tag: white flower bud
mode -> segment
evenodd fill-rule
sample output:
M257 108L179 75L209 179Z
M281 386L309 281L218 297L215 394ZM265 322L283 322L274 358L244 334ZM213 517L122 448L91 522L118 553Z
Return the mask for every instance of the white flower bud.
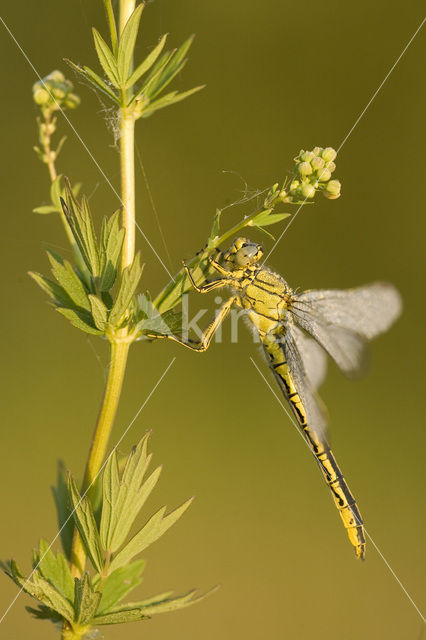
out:
M311 165L309 161L304 161L299 164L297 168L299 173L303 176L306 176L311 174L313 170Z
M320 182L327 182L331 177L331 173L329 169L327 168L320 168L316 173Z
M307 183L302 186L301 191L302 195L306 198L313 198L315 195L315 188L312 184Z

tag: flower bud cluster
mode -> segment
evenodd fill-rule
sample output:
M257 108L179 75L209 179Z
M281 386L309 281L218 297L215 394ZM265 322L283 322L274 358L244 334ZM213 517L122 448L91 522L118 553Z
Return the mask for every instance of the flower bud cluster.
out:
M280 197L283 202L296 203L304 202L305 200L314 198L316 192L321 191L329 199L337 199L340 195L341 189L341 185L339 181L331 178L336 166L334 161L336 157L337 153L333 148L329 147L326 148L316 147L311 151L301 150L298 156L294 157L295 163L295 168L293 176L287 188L281 191Z
M40 106L43 112L52 112L60 109L73 109L79 106L80 102L79 96L73 92L73 85L70 81L66 79L62 72L55 70L48 75L41 81L36 82L33 86L33 98L35 103Z

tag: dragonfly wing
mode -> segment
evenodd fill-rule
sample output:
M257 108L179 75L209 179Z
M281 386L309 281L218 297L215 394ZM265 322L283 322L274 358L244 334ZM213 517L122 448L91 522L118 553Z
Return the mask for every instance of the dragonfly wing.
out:
M388 329L400 314L402 306L399 293L392 285L384 283L374 283L374 284L345 291L339 290L311 290L295 296L292 306L292 313L297 323L315 338L330 355L344 373L351 376L360 373L365 362L365 343Z
M288 330L291 334L302 360L305 372L312 386L315 390L319 388L325 379L327 368L327 358L324 350L314 339L310 338L300 329L293 323L288 326Z

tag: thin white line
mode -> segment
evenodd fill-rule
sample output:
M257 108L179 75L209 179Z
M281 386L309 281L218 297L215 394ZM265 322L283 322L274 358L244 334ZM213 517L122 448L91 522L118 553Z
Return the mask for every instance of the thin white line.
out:
M337 149L338 154L362 118L372 103L395 68L421 29L426 19L424 18L398 57L384 78L351 128L342 141ZM295 213L291 218L267 255L264 262L266 262L274 250L295 219L308 198L306 198L299 206Z
M97 161L84 141L79 134L66 114L58 103L48 87L44 82L43 79L19 43L2 17L0 15L0 20L3 25L31 68L53 100L62 114L68 124L104 178L107 183L111 188L123 207L125 206L119 194L106 175L102 168ZM135 225L171 279L174 281L174 279L161 258L137 222L135 222Z
M358 523L362 525L366 534L372 543L376 550L403 591L421 618L424 624L426 623L426 619L406 589L401 581L384 556L375 542L362 523ZM308 443L301 432L297 423L287 410L262 372L252 357L250 355L250 360L279 403L281 407L285 412L310 451L312 453Z
M33 569L23 585L5 611L0 619L0 625L22 592L36 570L53 545L60 535L62 531L73 515L75 511L87 494L93 484L107 463L112 454L119 445L144 408L175 361L176 357L173 358L156 383L119 439L103 463L98 472L78 502L75 508L71 512L58 532L49 545L47 549L36 565Z

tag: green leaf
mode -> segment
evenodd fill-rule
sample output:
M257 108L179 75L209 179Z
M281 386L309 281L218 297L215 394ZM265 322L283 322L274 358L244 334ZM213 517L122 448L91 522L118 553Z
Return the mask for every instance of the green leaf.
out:
M130 102L131 103L142 96L147 99L150 93L150 89L157 81L167 66L167 65L175 53L177 51L175 50L168 52L164 52L153 66L144 83L137 94L133 98Z
M48 251L48 257L51 264L53 274L56 279L65 292L69 296L76 307L90 312L90 303L85 289L81 281L75 272L71 264L67 261L60 262L52 252Z
M117 105L121 104L118 98L111 89L104 81L100 76L87 66L81 67L70 60L66 58L64 59L71 68L91 83L95 88L100 90L111 98Z
M104 4L107 16L111 40L112 48L114 55L117 53L117 44L118 38L117 33L117 29L111 0L104 0Z
M127 610L114 613L107 613L103 615L97 616L93 619L93 625L103 625L118 624L122 623L140 621L140 620L149 619L149 617L143 613L138 609L131 610Z
M70 307L74 307L73 302L71 299L61 286L42 275L34 272L29 272L30 277L48 294L50 298L54 300L56 304L63 306Z
M261 227L268 226L277 223L290 216L290 214L286 213L269 213L273 210L266 210L262 212L257 216L251 220L250 225Z
M173 592L164 593L136 603L127 603L114 607L110 612L103 615L96 616L93 622L100 625L139 620L144 619L145 616L151 617L153 615L185 608L202 600L217 589L213 589L197 597L193 597L197 591L193 590L183 596L171 597Z
M118 106L120 102L118 97L102 79L99 75L94 72L90 67L84 66L84 71L83 75L91 82L94 87L100 90L113 100Z
M102 509L100 529L100 537L103 548L106 550L110 549L110 544L117 520L116 507L120 486L120 481L118 464L116 450L113 450L106 463L103 473L103 494Z
M58 175L52 183L50 189L50 197L52 202L55 206L58 211L62 210L61 209L60 198L62 194L61 183L62 175Z
M126 24L121 34L118 49L117 60L118 76L122 85L125 85L131 72L131 64L137 37L141 15L145 5L142 3L135 9Z
M61 594L48 582L42 578L38 571L35 571L32 576L32 580L36 587L40 589L42 593L42 597L38 599L45 604L59 613L62 617L71 622L73 620L74 614L73 608L69 601Z
M91 307L92 317L96 326L100 331L104 331L107 323L107 319L108 311L106 307L102 301L97 297L93 295L89 294L89 299Z
M41 538L39 548L38 570L47 581L72 603L74 596L74 582L66 559L63 554L59 553L55 556L46 540Z
M94 335L103 335L103 331L101 331L91 325L90 322L91 316L87 315L87 317L82 318L82 314L75 311L67 308L57 307L56 310L70 321L73 326L87 333Z
M59 613L64 618L72 623L74 613L73 608L66 598L61 594L50 584L42 577L38 571L33 572L30 579L25 578L19 569L15 561L11 560L9 566L9 570L5 571L12 579L24 592L38 600L51 609Z
M164 47L168 34L164 34L156 46L148 55L137 67L130 76L126 84L126 88L132 87L152 66L155 62L159 56Z
M142 582L141 575L145 567L145 560L137 560L125 567L121 567L112 572L105 581L102 588L102 598L99 606L98 613L101 614L108 611L121 600L131 591Z
M153 515L147 523L114 558L110 566L110 570L112 571L119 567L126 565L133 557L141 552L165 533L183 514L192 502L193 498L191 498L173 511L165 515L166 507L163 507Z
M51 205L44 205L34 208L33 211L34 213L43 214L48 214L52 213L57 212L57 208L55 206Z
M143 109L141 117L145 118L150 116L156 111L160 109L181 101L193 94L199 91L205 87L205 85L200 85L190 90L180 93L176 91L167 94L161 98L150 103L147 107Z
M95 279L99 274L99 270L100 264L98 247L92 219L87 200L84 196L80 205L77 201L72 190L71 185L67 179L65 188L66 196L66 204L61 198L61 203L63 210L84 260L91 274Z
M93 565L100 574L103 567L103 561L100 541L91 503L87 497L82 498L70 473L68 479L68 492L74 511L74 518L83 541L84 545Z
M161 467L157 467L144 483L143 479L150 462L152 456L147 454L148 439L150 434L147 433L129 455L126 464L121 480L115 506L115 521L111 529L111 535L108 548L115 551L123 544L139 512L155 486L161 472Z
M139 282L141 277L143 268L140 262L140 254L138 253L135 257L132 264L123 271L119 290L114 304L109 317L109 321L111 325L116 326L122 318L128 308Z
M71 551L74 526L74 521L71 515L71 511L69 504L67 485L67 473L63 462L59 460L58 465L56 487L51 487L56 507L57 513L58 527L60 532L62 547L66 557L69 561L71 558Z
M155 82L150 86L149 93L149 98L151 99L164 89L183 68L187 62L184 58L190 47L195 36L191 36L176 51L161 74L157 77Z
M98 608L102 595L100 591L95 591L92 585L88 573L84 572L80 579L76 578L75 581L75 596L74 600L75 616L75 621L82 626L88 624L94 616Z
M111 50L103 39L98 31L93 27L92 30L95 46L100 63L105 73L113 85L118 89L120 85L116 59Z
M101 291L109 291L114 284L118 269L120 256L125 234L125 230L120 227L120 211L116 211L108 220L104 219L102 227L101 237L100 276L99 287Z

